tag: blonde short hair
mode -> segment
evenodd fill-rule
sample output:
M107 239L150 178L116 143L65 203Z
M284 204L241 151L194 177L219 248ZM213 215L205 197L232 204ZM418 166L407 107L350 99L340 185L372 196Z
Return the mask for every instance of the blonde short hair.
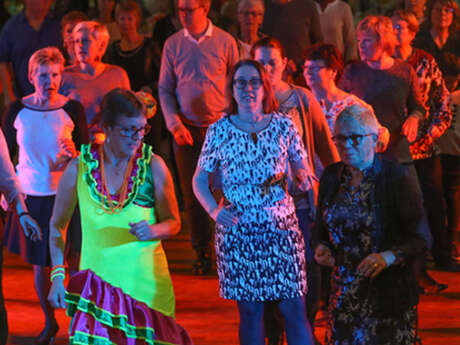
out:
M28 62L28 72L29 76L33 75L38 67L39 66L55 64L59 65L64 69L65 60L61 52L55 47L45 47L34 52L30 58Z
M391 56L393 55L396 43L396 37L391 20L390 18L383 16L369 15L359 22L356 30L357 34L372 34L376 35L379 42L382 48Z
M101 44L102 49L101 50L101 54L100 59L103 56L108 45L110 37L109 32L106 26L98 22L94 21L82 21L77 24L73 29L72 34L74 35L78 32L87 30L94 39Z

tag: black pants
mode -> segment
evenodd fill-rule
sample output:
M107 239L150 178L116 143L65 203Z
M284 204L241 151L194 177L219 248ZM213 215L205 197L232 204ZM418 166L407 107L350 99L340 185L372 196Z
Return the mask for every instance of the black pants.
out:
M188 222L187 222L190 227L192 248L198 253L207 249L210 245L214 224L212 220L208 215L194 195L192 187L192 180L204 140L207 128L195 127L186 125L191 134L193 139L193 146L180 146L174 141L173 146L183 199L184 205L184 209L186 213Z
M432 253L435 263L439 266L444 266L448 264L450 260L452 241L449 237L446 226L446 207L444 201L441 162L439 155L424 159L416 160L414 162L423 195L424 204L433 240Z
M447 206L448 235L451 240L456 232L460 231L460 156L457 156L442 154L441 157L444 194Z

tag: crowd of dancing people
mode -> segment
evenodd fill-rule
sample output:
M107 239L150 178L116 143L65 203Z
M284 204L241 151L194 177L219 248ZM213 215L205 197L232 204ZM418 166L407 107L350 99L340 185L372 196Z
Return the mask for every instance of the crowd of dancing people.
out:
M60 0L7 1L9 7L1 8L0 55L0 190L2 194L3 246L33 266L34 286L46 322L33 343L41 345L53 344L59 328L54 309L65 308L71 321L68 333L69 344L193 344L193 336L175 320L175 294L162 241L187 231L196 257L189 270L196 276L212 274L216 266L220 297L236 301L239 315L238 337L240 345L340 345L410 345L422 343L417 331L419 294L439 294L449 287L430 276L428 267L459 273L460 207L460 11L456 0L397 0L384 2L322 0L171 0L161 6L155 2L128 0L68 1ZM8 326L1 285L2 256L0 250L0 345L7 343ZM320 308L326 319L325 339L315 337L315 321Z

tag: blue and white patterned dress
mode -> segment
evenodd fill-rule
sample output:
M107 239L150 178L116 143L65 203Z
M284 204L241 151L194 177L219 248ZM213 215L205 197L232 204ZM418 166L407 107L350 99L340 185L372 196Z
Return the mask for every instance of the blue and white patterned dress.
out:
M241 301L263 301L278 300L298 297L306 293L306 280L304 246L303 238L298 226L293 199L287 194L286 175L286 165L288 161L298 161L306 156L302 141L291 120L278 113L273 113L271 120L265 128L255 133L248 133L235 126L227 116L209 127L198 164L200 168L208 172L214 172L217 168L221 170L223 193L233 212L238 218L238 223L230 228L217 223L215 239L220 291L223 298Z

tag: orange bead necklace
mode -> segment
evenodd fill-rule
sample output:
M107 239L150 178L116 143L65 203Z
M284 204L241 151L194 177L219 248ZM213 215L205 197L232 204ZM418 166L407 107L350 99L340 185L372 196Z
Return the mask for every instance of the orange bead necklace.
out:
M104 154L103 145L99 145L100 168L101 174L102 190L106 193L107 201L107 205L105 205L103 196L101 199L103 209L106 213L111 214L119 213L122 209L125 202L128 194L128 190L129 180L132 170L134 159L136 155L133 154L128 163L125 172L120 192L120 197L118 202L114 201L109 190L107 186L105 170L104 163Z

